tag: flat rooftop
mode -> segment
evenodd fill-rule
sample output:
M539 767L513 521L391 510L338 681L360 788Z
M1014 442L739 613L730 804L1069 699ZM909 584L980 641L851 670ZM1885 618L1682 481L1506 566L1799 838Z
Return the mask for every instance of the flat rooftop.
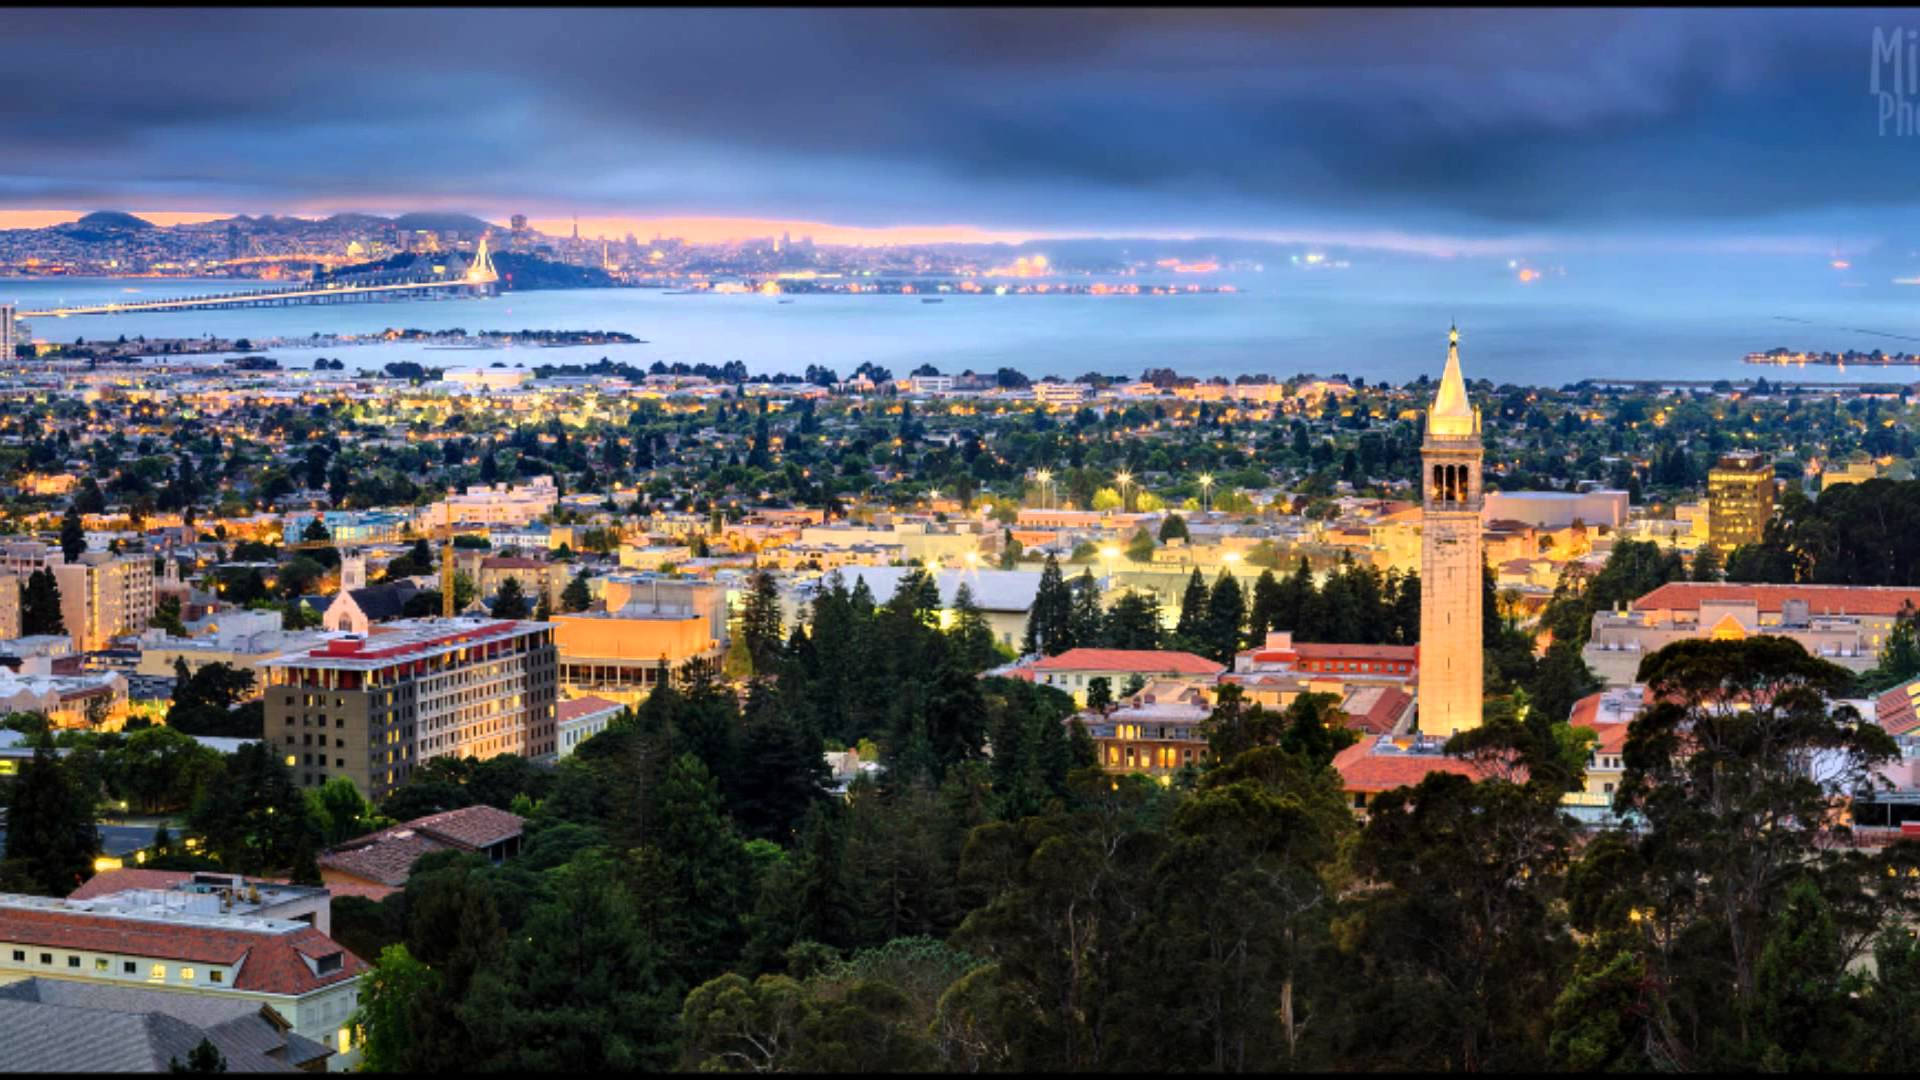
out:
M423 618L378 625L365 637L346 635L331 638L318 648L287 653L263 662L263 666L302 668L321 667L351 670L372 670L400 661L425 659L476 645L508 640L536 630L551 627L551 623L471 617Z
M162 890L135 890L130 892L83 900L0 893L0 911L28 911L222 930L270 934L294 933L313 929L307 922L219 912L218 897ZM211 911L199 910L192 901L210 900L214 903Z

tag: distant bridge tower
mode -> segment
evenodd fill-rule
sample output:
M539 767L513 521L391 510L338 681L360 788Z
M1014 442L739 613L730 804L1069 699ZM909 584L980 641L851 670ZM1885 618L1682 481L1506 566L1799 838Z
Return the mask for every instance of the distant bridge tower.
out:
M479 241L472 261L466 271L465 280L472 284L491 284L500 280L491 259L487 234L483 234Z

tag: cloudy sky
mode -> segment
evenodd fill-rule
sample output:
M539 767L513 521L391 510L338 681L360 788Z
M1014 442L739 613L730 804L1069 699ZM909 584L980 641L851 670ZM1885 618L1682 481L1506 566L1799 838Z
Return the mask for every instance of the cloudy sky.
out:
M642 219L774 219L916 236L1223 235L1317 238L1427 251L1588 249L1854 252L1906 242L1920 197L1920 136L1883 136L1868 82L1874 28L1920 30L1920 14L1812 11L1389 12L1125 11L95 11L10 11L0 75L0 210L210 213L460 210L495 218L522 211L540 223Z

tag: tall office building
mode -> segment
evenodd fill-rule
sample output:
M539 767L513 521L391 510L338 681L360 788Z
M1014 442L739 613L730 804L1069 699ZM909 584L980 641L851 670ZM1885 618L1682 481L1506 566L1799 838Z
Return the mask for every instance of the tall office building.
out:
M1735 452L1724 455L1709 472L1708 489L1709 544L1723 555L1742 545L1759 543L1773 511L1776 484L1771 457L1757 452Z
M155 590L151 555L116 555L106 552L85 552L74 562L54 562L50 564L60 595L62 619L76 649L87 651L105 649L114 637L140 633L146 629L155 612Z
M1438 393L1428 413L1426 437L1422 447L1423 477L1423 518L1421 564L1421 632L1418 648L1418 722L1421 733L1443 737L1480 725L1483 700L1482 464L1481 419L1468 397L1458 358L1458 330L1450 329L1448 354Z
M367 636L340 637L316 648L266 660L265 737L303 786L317 786L336 776L346 776L368 797L377 801L405 782L414 768L438 756L489 758L506 753L530 757L555 753L557 677L553 626L548 623L457 616L388 622Z
M11 363L16 359L16 335L17 331L16 310L13 305L0 305L0 362Z

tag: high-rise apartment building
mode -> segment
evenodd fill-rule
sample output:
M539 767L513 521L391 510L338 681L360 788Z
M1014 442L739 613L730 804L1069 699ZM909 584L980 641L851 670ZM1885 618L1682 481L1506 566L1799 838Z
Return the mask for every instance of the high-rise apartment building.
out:
M151 555L117 555L107 552L85 552L74 562L55 561L50 564L60 593L62 619L76 649L90 651L106 648L113 637L141 633L155 614L155 586Z
M488 758L507 753L530 757L555 753L557 669L553 626L547 623L459 617L404 620L384 624L368 635L336 638L319 647L266 660L265 737L303 786L317 786L336 776L348 777L369 798L378 800L405 782L414 768L438 756Z
M1458 356L1458 330L1450 329L1448 354L1437 396L1428 413L1426 438L1422 447L1423 479L1423 513L1421 567L1421 632L1418 647L1418 722L1421 733L1443 737L1480 725L1483 702L1482 461L1483 456L1481 415L1468 398Z
M1759 543L1773 511L1776 484L1772 460L1768 455L1756 452L1734 452L1722 456L1708 474L1708 505L1709 543L1723 555L1742 545Z
M0 362L11 363L15 360L17 326L15 306L10 305L0 305Z

